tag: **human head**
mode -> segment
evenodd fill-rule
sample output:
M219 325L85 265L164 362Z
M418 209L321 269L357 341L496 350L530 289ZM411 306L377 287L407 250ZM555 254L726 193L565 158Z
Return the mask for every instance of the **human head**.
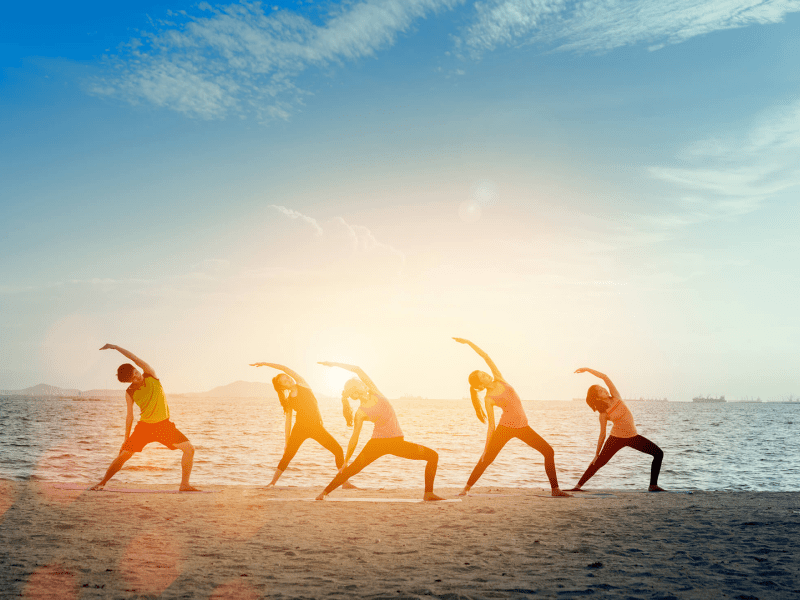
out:
M607 407L607 400L611 397L608 391L602 385L593 385L587 390L586 402L593 411L598 412L603 412Z
M273 386L278 395L279 400L285 411L289 410L285 403L286 401L284 391L292 389L292 387L297 384L291 377L283 373L281 373L272 378Z
M358 378L355 377L345 382L342 394L343 414L348 426L353 426L353 413L349 403L350 398L361 400L368 398L369 394L369 388Z
M486 386L494 380L490 375L480 370L476 370L471 373L468 378L468 381L470 385L470 394L473 406L474 409L478 418L482 423L486 423L487 418L482 406L477 392L486 388Z
M138 372L131 363L126 363L119 366L117 372L117 377L120 382L129 383L134 381L135 375Z

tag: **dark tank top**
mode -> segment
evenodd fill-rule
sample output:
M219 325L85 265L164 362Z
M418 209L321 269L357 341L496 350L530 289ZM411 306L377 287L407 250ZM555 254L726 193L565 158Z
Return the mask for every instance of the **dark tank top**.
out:
M297 385L297 395L293 397L289 395L285 402L286 407L295 411L297 415L296 418L296 424L315 425L322 425L322 418L319 409L317 400L310 389L301 385Z

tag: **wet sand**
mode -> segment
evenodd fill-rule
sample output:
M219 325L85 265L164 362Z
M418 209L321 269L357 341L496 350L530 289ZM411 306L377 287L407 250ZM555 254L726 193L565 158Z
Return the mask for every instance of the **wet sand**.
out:
M296 488L277 490L243 487L211 487L217 494L116 493L58 489L48 482L0 482L0 596L35 598L242 598L566 598L592 595L605 598L800 598L800 561L796 560L794 544L800 537L800 497L797 493L731 492L584 494L575 499L550 499L541 490L477 487L460 503L303 502L320 490ZM337 491L331 497L418 498L420 489ZM458 490L442 488L438 493L453 498ZM155 485L147 489L172 489Z

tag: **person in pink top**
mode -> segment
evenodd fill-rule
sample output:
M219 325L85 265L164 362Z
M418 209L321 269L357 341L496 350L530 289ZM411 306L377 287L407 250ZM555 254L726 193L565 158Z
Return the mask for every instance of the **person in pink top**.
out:
M638 433L631 413L614 384L605 374L589 368L578 368L575 373L587 372L603 380L609 388L607 389L599 385L592 385L587 392L586 402L592 410L599 413L600 431L595 457L572 491L581 491L582 486L621 449L627 446L652 456L649 491L654 492L665 491L657 484L664 452L655 444ZM606 431L608 419L612 421L613 427L606 441Z
M473 371L468 378L472 402L478 419L484 423L488 422L487 436L484 451L469 477L468 481L460 495L466 495L510 439L517 438L541 453L545 460L545 469L551 488L553 496L571 497L559 489L554 459L554 452L551 446L529 426L520 400L514 389L508 384L492 360L486 353L470 341L460 338L452 338L457 342L469 345L486 363L492 371L492 375L480 370ZM501 408L502 414L499 423L495 426L494 406ZM485 414L477 392L486 389L484 401L486 408Z
M346 381L342 394L343 413L348 425L354 427L344 460L344 466L318 497L317 500L324 500L326 496L377 459L387 454L409 459L426 461L424 501L444 500L433 492L433 484L438 465L438 453L424 446L405 441L393 408L374 383L360 367L341 363L327 362L319 362L325 366L338 367L354 372L358 377ZM364 419L374 422L373 435L352 463L347 465L357 445ZM360 405L354 417L349 402L350 398L358 400Z

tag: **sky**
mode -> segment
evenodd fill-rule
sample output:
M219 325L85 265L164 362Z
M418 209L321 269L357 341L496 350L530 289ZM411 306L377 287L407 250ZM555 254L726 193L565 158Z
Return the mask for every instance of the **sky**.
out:
M128 348L153 366L169 392L197 392L239 380L268 382L274 371L247 366L256 360L282 363L301 373L319 394L337 395L348 373L315 364L334 360L361 366L387 396L467 397L467 375L484 364L474 352L450 338L467 337L486 350L523 398L549 400L582 397L594 378L572 371L588 366L608 374L625 397L663 397L684 402L697 395L778 400L800 392L798 357L800 126L800 0L607 0L599 3L558 0L384 0L215 4L162 0L120 3L10 5L0 27L0 389L18 389L40 383L81 389L121 387L114 376L121 357L97 350L107 342Z

